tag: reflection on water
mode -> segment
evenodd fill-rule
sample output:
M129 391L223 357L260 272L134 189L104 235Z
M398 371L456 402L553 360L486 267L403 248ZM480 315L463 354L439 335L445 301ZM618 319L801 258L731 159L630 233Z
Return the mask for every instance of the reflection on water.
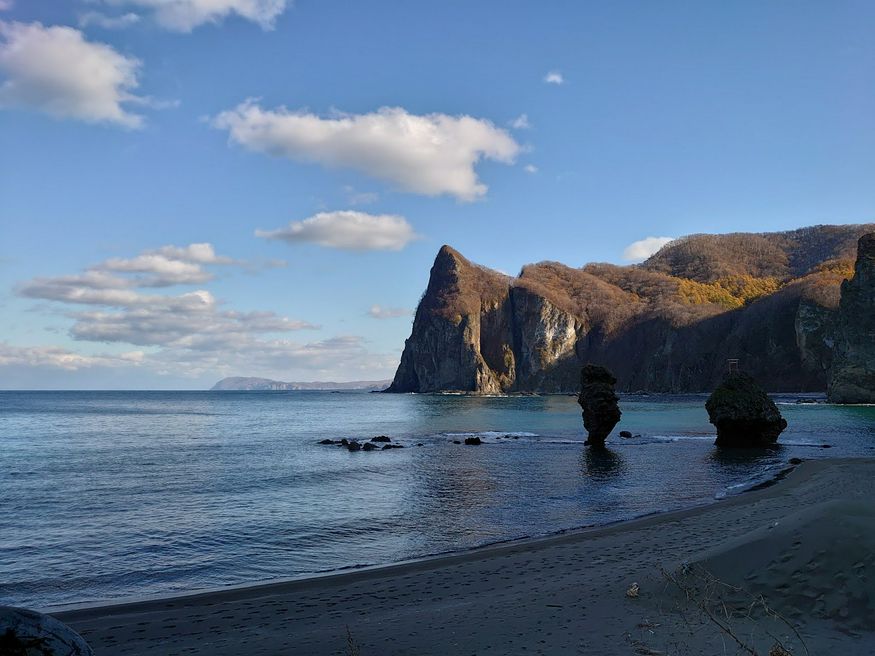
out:
M597 481L604 481L614 479L622 473L624 466L624 462L622 457L619 453L607 447L597 446L589 446L584 449L581 457L582 473L585 476Z
M376 564L630 517L704 502L725 488L769 476L791 458L875 455L875 409L789 403L780 406L790 426L781 436L782 448L760 452L717 450L702 396L655 396L622 399L622 428L642 437L623 440L611 437L605 449L585 448L580 409L573 397L479 397L302 392L78 392L0 393L0 603L33 606L180 591L311 573L357 564ZM316 443L325 438L366 438L385 433L406 449L355 453ZM482 446L455 445L462 436L480 436Z

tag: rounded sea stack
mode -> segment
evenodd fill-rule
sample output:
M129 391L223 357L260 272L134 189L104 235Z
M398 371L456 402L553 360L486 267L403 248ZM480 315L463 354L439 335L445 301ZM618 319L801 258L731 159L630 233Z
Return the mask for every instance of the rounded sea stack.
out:
M588 364L581 370L581 390L577 400L581 407L584 426L588 433L587 445L603 446L607 437L619 421L622 414L618 405L618 398L615 392L616 379L607 368L598 365Z
M717 428L717 438L715 444L722 447L751 448L770 446L774 444L787 425L778 408L751 376L740 372L729 373L706 401L706 407L710 422Z

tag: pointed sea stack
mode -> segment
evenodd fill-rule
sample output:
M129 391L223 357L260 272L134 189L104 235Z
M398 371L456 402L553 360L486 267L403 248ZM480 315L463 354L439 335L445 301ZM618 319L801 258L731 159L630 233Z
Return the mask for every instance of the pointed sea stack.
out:
M710 421L717 429L716 445L723 447L750 448L765 447L773 445L787 425L778 408L751 376L741 372L730 372L707 400L706 405Z
M607 437L619 421L621 416L621 412L618 406L618 398L614 391L616 379L606 367L588 364L581 370L581 390L578 398L578 402L582 408L582 413L584 426L588 433L586 444L594 446L603 446Z
M859 239L853 279L843 281L841 288L841 296L835 338L835 351L828 386L828 397L831 402L847 404L875 403L875 233L869 233Z

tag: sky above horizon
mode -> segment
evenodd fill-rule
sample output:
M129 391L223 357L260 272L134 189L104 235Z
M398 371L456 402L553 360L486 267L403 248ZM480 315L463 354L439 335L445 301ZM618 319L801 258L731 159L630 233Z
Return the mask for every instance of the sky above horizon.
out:
M698 232L773 231L824 223L875 222L875 4L865 1L610 2L447 2L267 0L0 0L0 389L203 389L226 375L261 376L291 381L391 379L437 250L446 242L477 263L515 275L525 263L554 259L575 267L598 260L621 264L642 260L670 238Z

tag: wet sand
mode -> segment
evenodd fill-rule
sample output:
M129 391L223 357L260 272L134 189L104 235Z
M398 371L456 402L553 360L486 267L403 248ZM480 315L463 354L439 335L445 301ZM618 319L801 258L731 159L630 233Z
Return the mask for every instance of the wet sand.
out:
M459 554L296 581L251 586L164 599L67 610L53 614L82 634L98 654L328 655L357 653L347 648L347 628L362 656L445 654L658 654L737 653L738 644L713 622L703 618L660 573L660 567L673 573L683 564L706 568L725 581L763 595L798 632L798 636L781 621L732 620L729 625L745 633L744 639L765 654L777 637L795 654L812 653L871 654L875 648L875 459L806 461L775 485L700 507L547 538L515 542ZM626 590L636 581L641 586L638 597L627 597Z

